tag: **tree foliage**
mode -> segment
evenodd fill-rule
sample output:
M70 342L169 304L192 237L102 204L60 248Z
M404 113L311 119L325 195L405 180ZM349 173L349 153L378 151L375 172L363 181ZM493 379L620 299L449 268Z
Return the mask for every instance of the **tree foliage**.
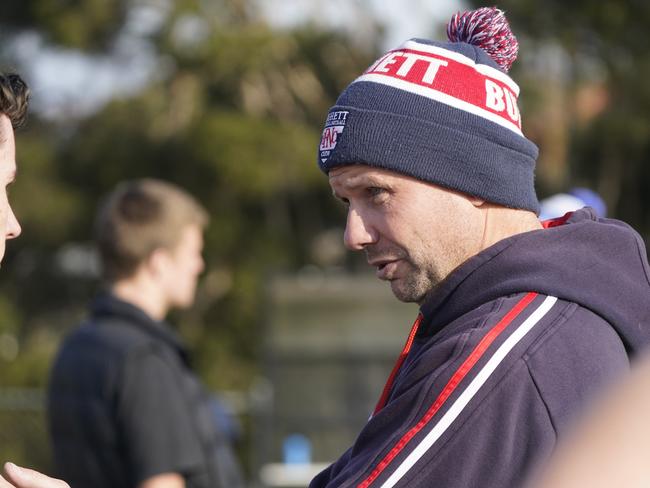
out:
M36 30L51 42L66 47L77 48L94 51L102 51L107 49L125 21L129 5L129 0L18 0L10 0L3 2L2 13L2 26L14 33L24 30Z
M16 37L27 31L38 33L48 44L98 56L109 53L132 18L133 9L144 7L159 9L160 25L144 34L159 67L148 85L134 96L116 99L96 113L78 120L63 115L55 120L41 120L34 114L27 129L18 135L20 176L13 190L13 202L24 229L19 242L10 244L2 276L0 309L7 331L17 334L23 352L15 359L4 359L13 366L0 369L3 384L44 385L50 360L63 333L83 316L84 306L98 285L87 253L94 211L102 196L121 180L147 176L172 180L195 194L212 215L206 238L206 258L208 265L196 307L173 318L196 351L202 374L213 387L246 388L256 372L259 327L265 315L262 293L265 275L272 269L294 270L314 260L311 241L340 218L316 164L316 153L323 117L337 95L376 55L373 49L356 49L343 34L306 28L284 31L274 31L252 15L247 2L166 1L33 0L11 3L0 22L2 31ZM22 367L31 369L29 374L17 374Z

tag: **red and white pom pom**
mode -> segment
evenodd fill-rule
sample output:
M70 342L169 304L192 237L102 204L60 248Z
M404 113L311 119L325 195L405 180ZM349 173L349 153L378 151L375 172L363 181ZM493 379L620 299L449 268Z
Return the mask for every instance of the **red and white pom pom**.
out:
M504 71L508 72L511 66L518 56L518 42L511 30L504 12L494 7L484 7L476 10L455 14L447 26L447 34L450 41L455 42L464 42L478 47L484 50Z

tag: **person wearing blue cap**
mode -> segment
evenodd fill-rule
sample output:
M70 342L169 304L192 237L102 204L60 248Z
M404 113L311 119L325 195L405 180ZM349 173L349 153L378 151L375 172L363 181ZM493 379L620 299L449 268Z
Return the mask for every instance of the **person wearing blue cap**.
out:
M606 204L600 195L589 188L575 187L570 189L567 193L558 193L550 196L540 201L540 211L539 218L543 221L564 216L566 213L575 211L585 207L591 207L598 217L607 217L607 208Z

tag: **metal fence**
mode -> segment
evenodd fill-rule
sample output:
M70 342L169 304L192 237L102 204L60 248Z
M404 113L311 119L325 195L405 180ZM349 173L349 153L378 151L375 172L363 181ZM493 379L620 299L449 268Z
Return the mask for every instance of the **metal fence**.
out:
M255 459L252 463L260 485L278 487L305 486L314 474L337 458L350 446L370 415L417 312L417 307L398 303L389 288L372 276L311 274L306 276L278 277L269 283L269 319L263 336L265 347L264 372L269 393L268 405L255 413Z
M9 460L31 466L48 471L51 469L51 458L46 427L44 403L45 396L43 390L28 388L1 388L0 393L0 460Z
M242 456L252 487L283 487L306 486L313 475L333 461L349 447L371 412L417 311L413 306L398 304L388 289L371 277L332 276L274 278L269 285L269 317L261 335L264 346L261 376L247 392L220 392L219 397L234 414L243 427ZM52 463L45 418L45 392L37 389L0 388L0 460L10 460L52 473Z

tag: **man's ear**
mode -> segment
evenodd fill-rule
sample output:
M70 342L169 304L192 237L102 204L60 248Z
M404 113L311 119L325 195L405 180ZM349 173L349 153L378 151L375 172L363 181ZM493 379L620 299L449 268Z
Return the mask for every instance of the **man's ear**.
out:
M486 203L486 200L475 196L472 196L468 195L468 197L467 197L469 201L474 207L478 208L482 206Z
M163 248L157 248L149 254L148 258L145 260L144 264L151 275L155 277L160 276L168 261L169 257L167 250Z

